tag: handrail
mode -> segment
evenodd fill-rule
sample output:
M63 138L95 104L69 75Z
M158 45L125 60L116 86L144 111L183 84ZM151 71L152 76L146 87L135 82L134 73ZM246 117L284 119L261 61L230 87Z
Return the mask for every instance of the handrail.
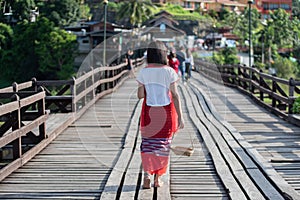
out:
M46 133L45 124L48 115L45 111L45 93L43 89L39 88L37 92L34 91L30 92L24 92L15 90L15 92L1 93L0 98L6 99L9 95L12 102L10 102L0 106L0 114L1 120L3 124L0 128L0 141L1 155L0 157L2 161L2 151L6 149L11 149L12 158L13 162L7 163L7 166L3 167L0 171L0 180L1 180L11 173L13 168L14 170L24 164L22 161L24 153L29 149L24 150L24 145L27 146L24 138L29 138L37 143L41 141L46 138ZM38 131L38 135L33 134L32 131L36 129ZM31 84L23 84L28 86L31 87Z
M300 120L299 116L293 114L292 108L295 100L297 98L296 94L299 94L300 90L300 81L296 81L291 78L288 80L284 79L264 73L255 68L242 65L216 65L199 59L195 59L195 70L209 78L214 80L218 80L226 85L236 87L243 92L250 96L258 102L261 105L268 109L272 112L282 117L286 120L297 125L299 125ZM283 87L289 90L286 93ZM271 98L271 103L266 100Z
M50 113L62 112L63 113L70 112L74 113L72 120L79 118L83 113L101 97L113 91L121 85L125 81L128 76L127 64L121 63L120 65L114 66L95 68L90 67L90 71L83 73L83 75L77 78L74 77L69 80L45 80L41 81L34 78L30 81L23 83L15 83L11 86L6 88L0 89L0 104L0 117L0 160L3 161L2 155L6 148L12 152L12 157L4 159L10 161L4 166L0 166L0 181L18 168L23 165L35 155L51 141L56 138L46 133L46 123L49 112L45 111L50 108ZM28 138L35 143L30 145L31 149L25 151L24 147L24 138ZM141 66L145 60L142 57L133 62L135 67ZM33 134L33 130L38 130L38 135Z

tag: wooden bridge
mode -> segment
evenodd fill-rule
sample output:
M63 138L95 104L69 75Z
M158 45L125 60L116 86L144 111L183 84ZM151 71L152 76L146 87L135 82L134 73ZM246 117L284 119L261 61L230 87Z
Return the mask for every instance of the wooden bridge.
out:
M141 138L139 132L139 115L142 103L136 97L137 85L135 79L128 79L125 64L93 69L81 76L68 81L31 81L0 90L0 97L3 103L0 107L1 124L0 131L1 158L0 185L0 199L159 199L237 199L300 199L300 153L299 148L300 134L299 121L298 116L292 113L292 106L299 90L299 83L293 80L284 80L264 74L254 69L241 66L224 66L220 67L198 61L192 79L186 84L179 83L179 91L181 95L186 127L174 136L173 145L189 147L192 142L196 150L191 157L171 153L170 166L167 174L163 177L164 183L163 187L145 190L141 188L142 180L142 172L139 148ZM142 59L136 59L136 67L142 67L144 63ZM284 88L288 88L289 94L285 94Z

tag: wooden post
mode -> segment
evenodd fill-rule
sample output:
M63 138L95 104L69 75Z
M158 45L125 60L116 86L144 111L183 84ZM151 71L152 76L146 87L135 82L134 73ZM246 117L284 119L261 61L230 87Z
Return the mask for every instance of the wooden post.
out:
M288 114L293 114L293 110L292 110L294 102L294 94L295 84L295 80L291 77L289 80L289 97L288 110Z
M12 112L13 123L12 126L12 131L16 130L21 128L21 113L20 104L20 100L19 96L15 94L15 95L12 96L12 100L14 101L18 101L19 103L19 105L16 111ZM13 159L17 159L21 157L22 153L22 146L21 137L18 138L12 142L13 150Z
M263 78L261 77L261 73L263 73L263 72L260 68L259 80L259 84L261 88L263 85ZM262 90L260 90L260 100L263 101L264 101L264 94Z
M94 69L91 65L90 69L91 67L92 75L92 85L93 89L92 94L92 99L95 99L96 90L94 85L95 81L95 77L93 76L95 76Z
M45 115L45 98L44 98L40 100L38 102L38 117ZM39 124L39 139L40 141L44 139L46 139L47 135L46 134L46 126L44 121L40 126ZM42 88L41 85L38 89L38 92L44 92L43 86Z
M75 100L76 94L76 81L75 77L72 77L72 85L70 86L72 98L72 112L76 112L77 108L76 110L76 104Z
M276 93L277 88L276 87L276 82L273 78L272 80L272 92L275 93ZM272 107L275 108L276 106L276 100L272 95Z
M252 83L253 77L253 73L254 65L252 65L249 70L250 70L249 73L250 80L249 85L249 89L250 93L254 94L254 89Z
M87 85L87 78L85 78L84 81L84 91L81 91L80 89L81 94L82 92L85 93L85 94L83 99L82 108L87 104L87 94L85 92L88 86ZM84 76L86 73L87 72L84 72Z
M13 89L13 92L18 92L18 85L15 81L12 85Z
M37 79L35 78L33 78L31 79L32 83L32 87L33 91L37 92L38 90L37 83ZM32 107L32 109L36 110L36 105L35 103Z
M241 86L241 82L240 77L242 73L241 71L241 67L239 64L238 69L238 74L237 78L238 86Z
M37 80L34 76L31 80L32 82L32 86L34 90L34 91L38 91L37 84Z
M109 73L108 72L110 71L105 70L104 74L105 72L105 79L109 78ZM108 90L109 88L109 83L105 83L105 87L104 90Z

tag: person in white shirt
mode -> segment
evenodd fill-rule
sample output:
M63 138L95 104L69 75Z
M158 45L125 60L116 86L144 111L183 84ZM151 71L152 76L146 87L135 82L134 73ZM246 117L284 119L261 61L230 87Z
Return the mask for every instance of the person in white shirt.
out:
M194 63L193 55L192 54L190 49L188 49L187 52L187 56L185 62L186 71L187 75L186 80L187 80L191 77L191 73Z
M161 184L160 176L166 173L168 167L169 159L170 147L173 135L178 129L184 127L184 123L179 95L177 89L177 82L179 78L175 71L171 67L167 66L167 49L163 42L158 41L150 43L147 50L147 59L148 65L140 71L137 78L138 84L138 88L137 95L139 99L143 99L143 105L141 113L140 129L142 137L141 150L141 155L144 172L144 177L143 188L148 189L151 187L150 175L155 175L154 182L154 187L160 187L162 183Z

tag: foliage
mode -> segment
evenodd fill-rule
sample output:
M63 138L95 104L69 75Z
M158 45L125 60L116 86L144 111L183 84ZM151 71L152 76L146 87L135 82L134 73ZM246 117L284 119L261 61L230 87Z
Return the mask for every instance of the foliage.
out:
M257 69L261 69L261 70L265 69L266 65L263 63L259 62L255 62L255 64L254 64Z
M293 105L292 109L293 113L298 114L300 114L300 97L297 97Z
M231 26L233 25L233 33L237 35L244 41L248 41L249 39L249 13L250 9L246 8L242 14L235 17L236 14L232 13L226 15L226 19L228 16L229 20L225 20L226 25ZM259 42L260 35L256 34L257 33L257 29L262 26L261 23L260 16L259 12L255 9L251 9L251 31L252 29L251 39L253 46L257 46L255 45L261 42Z
M153 15L153 8L154 6L150 0L137 0L139 1L133 0L129 0L131 1L125 1L121 3L120 8L117 14L118 19L127 18L125 17L130 18L130 23L135 26L140 27L141 27L142 23L148 19Z
M169 3L162 6L158 7L153 11L156 13L160 12L160 11L164 10L168 12L174 16L172 17L176 20L195 20L197 21L202 19L205 18L198 13L200 12L194 12L192 13L188 11L183 9L180 5L172 4Z
M292 0L292 14L293 18L297 18L300 19L300 1L298 0Z
M288 58L284 58L278 55L278 57L277 55L275 61L272 65L276 70L276 72L277 76L282 78L289 79L291 77L295 78L295 74L297 74L297 69L292 61L291 62Z
M66 26L70 25L75 22L76 22L80 19L81 15L81 10L80 4L81 6L81 0L64 0L42 1L40 0L38 4L37 4L39 8L41 16L47 17L50 21L54 22L55 26L63 27Z
M66 31L56 28L54 28L49 34L49 36L46 36L43 40L43 42L39 43L36 48L37 54L40 59L38 64L40 65L39 70L43 75L52 74L56 75L53 78L62 80L67 79L74 73L74 64L73 66L74 59L69 59L74 57L71 52L74 52L76 45L75 40L76 42L76 36L68 33Z
M81 4L80 7L80 19L89 20L91 19L92 15L90 12L90 8L89 6L85 4Z
M11 45L11 40L13 35L13 31L11 27L8 25L1 23L0 24L0 53L4 48L4 50L9 48Z
M213 56L213 60L218 64L222 65L227 64L237 64L239 61L237 57L237 49L235 48L231 48L225 47L225 48L221 50Z
M5 76L9 82L17 81L21 82L29 80L33 77L37 77L39 79L65 79L71 77L72 73L74 58L74 52L76 41L75 35L70 35L64 31L59 29L54 26L54 23L43 17L34 23L29 23L25 21L15 26L12 42L12 48L4 52L4 56L1 58L2 68Z
M17 21L28 20L29 22L30 18L30 11L35 9L35 4L34 0L17 0L12 4L13 12L14 10L13 15L14 19L16 19Z
M291 20L290 19L290 15L287 13L282 9L277 9L279 10L276 10L272 13L270 13L270 18L267 22L267 32L268 42L270 43L274 43L278 45L278 47L292 47L289 45L293 44L293 30L294 28Z

